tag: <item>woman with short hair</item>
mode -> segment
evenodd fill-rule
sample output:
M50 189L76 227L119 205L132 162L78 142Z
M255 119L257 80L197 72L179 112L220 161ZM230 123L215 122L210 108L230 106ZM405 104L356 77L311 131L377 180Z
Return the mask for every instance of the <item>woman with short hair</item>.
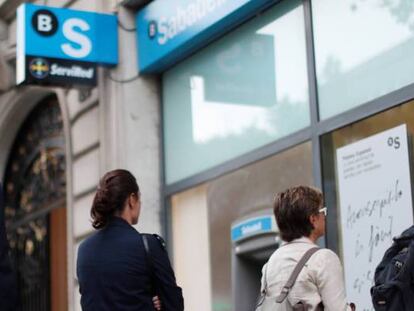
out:
M121 310L146 311L151 310L180 311L184 310L183 300L181 288L177 286L174 274L161 238L154 235L142 235L131 226L138 223L141 207L141 195L135 177L127 170L114 170L104 175L99 184L91 209L92 225L98 231L81 243L78 253L77 270L81 296L82 311L114 311Z
M325 234L326 209L323 205L323 196L320 190L306 186L296 186L288 189L276 195L274 206L274 213L283 243L272 255L262 271L262 291L268 296L275 298L283 297L279 302L280 311L283 304L290 306L302 306L303 310L349 311L355 307L347 305L346 299L342 267L338 256L332 251L328 249L320 249L313 253L299 273L293 286L283 294L284 288L292 274L293 270L304 255L311 249L317 249L316 241ZM276 306L275 311L279 310Z

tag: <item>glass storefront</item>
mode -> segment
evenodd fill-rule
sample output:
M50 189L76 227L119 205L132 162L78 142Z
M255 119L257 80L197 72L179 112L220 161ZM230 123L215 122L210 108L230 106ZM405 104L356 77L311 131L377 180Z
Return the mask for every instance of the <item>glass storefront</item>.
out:
M336 155L338 149L399 125L406 124L410 136L414 131L414 101L401 104L414 96L413 62L410 57L414 48L413 38L414 10L387 2L314 0L310 2L285 0L271 7L167 71L163 73L163 124L166 197L171 201L171 219L174 265L179 283L183 285L187 309L226 311L234 310L233 292L235 247L230 235L231 225L244 217L266 211L271 211L274 195L290 186L301 184L323 187L328 213L327 234L324 244L338 253L345 265L340 220L338 177ZM406 99L390 96L390 102L384 104L390 94L404 94ZM245 162L239 160L246 154L253 155ZM264 155L261 150L265 146L272 151ZM264 262L254 263L255 269ZM366 287L371 280L366 275ZM221 164L236 163L233 167Z

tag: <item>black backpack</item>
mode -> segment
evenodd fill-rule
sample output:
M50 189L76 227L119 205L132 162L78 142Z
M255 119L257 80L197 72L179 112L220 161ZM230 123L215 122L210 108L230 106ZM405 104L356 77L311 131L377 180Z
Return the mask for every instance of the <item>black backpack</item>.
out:
M377 311L414 311L414 225L403 232L400 236L393 239L394 243L385 253L382 260L376 269L374 278L375 284L371 289L371 295L374 308Z

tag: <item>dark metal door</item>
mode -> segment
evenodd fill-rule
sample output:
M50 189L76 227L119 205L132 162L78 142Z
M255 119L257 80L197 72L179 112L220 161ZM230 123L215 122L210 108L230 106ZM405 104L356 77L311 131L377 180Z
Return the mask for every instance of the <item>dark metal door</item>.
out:
M50 288L50 212L54 209L65 205L65 166L63 125L59 106L55 97L49 97L37 106L31 113L24 123L17 136L8 161L5 180L5 217L13 264L18 278L19 302L19 311L49 311L51 303Z

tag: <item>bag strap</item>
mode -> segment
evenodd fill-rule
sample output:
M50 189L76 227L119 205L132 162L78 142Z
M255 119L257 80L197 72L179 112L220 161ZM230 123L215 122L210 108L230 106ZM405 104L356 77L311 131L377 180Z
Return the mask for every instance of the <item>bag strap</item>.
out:
M302 257L295 267L288 280L282 289L280 294L279 295L276 299L276 303L281 303L286 299L298 276L301 271L307 262L313 254L321 249L322 248L316 247L309 249Z
M254 310L256 310L263 304L266 297L267 291L267 282L266 278L268 265L266 263L266 266L264 270L263 278L264 284L262 292L261 290L261 295L257 302Z
M156 281L154 269L153 260L149 245L148 236L145 234L141 234L142 240L144 245L145 253L146 260L149 268L152 281L153 284L152 289L155 293Z
M264 281L263 287L262 294L266 294L267 290L267 273L268 265L267 263L265 268L263 277Z

